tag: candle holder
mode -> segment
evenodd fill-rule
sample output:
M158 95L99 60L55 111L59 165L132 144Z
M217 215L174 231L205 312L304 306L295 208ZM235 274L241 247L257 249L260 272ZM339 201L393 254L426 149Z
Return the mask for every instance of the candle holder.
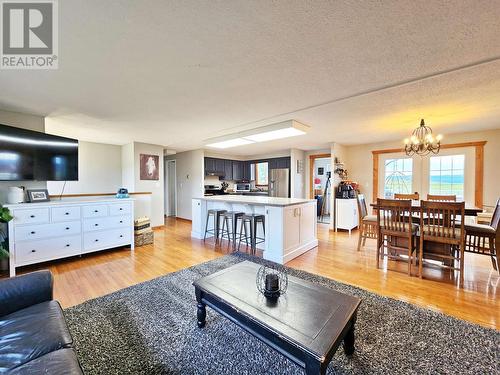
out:
M267 298L272 300L276 300L280 295L285 294L288 286L288 278L286 270L282 267L278 266L270 266L264 265L259 268L257 273L256 280L257 289Z

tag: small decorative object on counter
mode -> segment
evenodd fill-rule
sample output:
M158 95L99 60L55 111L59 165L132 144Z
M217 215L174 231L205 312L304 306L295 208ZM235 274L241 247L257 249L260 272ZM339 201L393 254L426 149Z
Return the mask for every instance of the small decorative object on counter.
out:
M125 188L120 188L117 193L116 196L116 198L122 199L125 198L129 198L128 190Z
M267 298L275 301L280 295L285 294L288 286L288 277L285 269L277 265L273 266L268 266L264 265L259 268L257 274L256 281L257 289Z

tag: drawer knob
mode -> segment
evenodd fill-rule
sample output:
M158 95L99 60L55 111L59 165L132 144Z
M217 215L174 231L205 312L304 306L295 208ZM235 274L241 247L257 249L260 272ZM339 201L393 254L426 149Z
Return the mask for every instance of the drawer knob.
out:
M70 244L66 244L66 247L70 247Z
M118 209L121 211L124 209L122 208Z
M31 231L31 234L35 234L36 232L35 231Z
M120 223L123 223L122 219L121 221L120 219Z
M33 253L35 253L37 251L33 249L33 250L30 251Z
M96 239L95 238L95 242L98 242L100 240Z
M69 215L70 213L69 212L65 212L65 215Z
M96 227L100 225L97 223L94 224Z
M98 210L94 210L95 214L96 213L100 212Z
M120 235L120 238L124 237L122 236L124 235Z
M67 227L64 229L68 230L71 228L69 227Z
M35 215L30 215L30 218L35 218Z

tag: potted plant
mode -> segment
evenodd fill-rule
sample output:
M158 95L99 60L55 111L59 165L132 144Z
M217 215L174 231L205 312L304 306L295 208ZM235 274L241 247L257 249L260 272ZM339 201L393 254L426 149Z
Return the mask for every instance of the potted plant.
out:
M13 219L8 208L4 207L0 204L0 223L2 223L0 229L0 271L4 271L8 270L9 260L8 242L8 238L4 230L4 223L7 223Z

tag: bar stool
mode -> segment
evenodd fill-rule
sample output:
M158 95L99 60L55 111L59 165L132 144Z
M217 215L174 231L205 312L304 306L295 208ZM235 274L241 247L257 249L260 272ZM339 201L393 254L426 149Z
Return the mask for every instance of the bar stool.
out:
M214 235L216 244L218 242L219 232L220 219L223 214L227 212L227 210L217 209L210 209L207 211L206 226L205 225L204 242L208 233ZM214 224L213 229L208 230L209 220L212 215L214 218Z
M242 218L242 222L240 228L239 240L238 247L238 252L243 239L248 247L248 239L250 239L251 249L253 256L256 252L256 245L264 242L266 238L257 237L257 224L261 222L264 236L265 236L265 215L261 214L244 214ZM247 228L247 222L250 226L250 235L248 235Z
M237 226L238 219L243 219L243 217L245 214L244 212L230 211L226 211L222 216L222 220L221 239L226 239L231 242L232 240L232 246L234 251L236 248Z

